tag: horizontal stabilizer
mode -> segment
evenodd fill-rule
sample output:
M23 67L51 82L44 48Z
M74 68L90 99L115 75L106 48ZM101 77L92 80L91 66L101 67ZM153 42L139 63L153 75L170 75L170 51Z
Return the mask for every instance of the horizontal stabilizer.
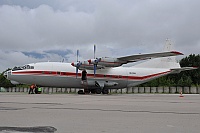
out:
M181 73L179 72L184 71L191 70L198 69L198 67L184 67L180 68L175 68L171 69L173 75L175 73Z

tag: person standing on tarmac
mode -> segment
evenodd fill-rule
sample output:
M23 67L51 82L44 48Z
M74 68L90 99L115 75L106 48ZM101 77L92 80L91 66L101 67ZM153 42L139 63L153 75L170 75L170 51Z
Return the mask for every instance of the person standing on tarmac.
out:
M38 87L38 94L41 94L42 90L42 88L40 87Z
M29 94L34 94L34 90L35 86L33 83L30 87L29 92Z
M83 70L82 73L82 81L86 81L87 79L87 74L86 70Z
M38 88L35 84L34 88L35 90L35 94L38 94Z

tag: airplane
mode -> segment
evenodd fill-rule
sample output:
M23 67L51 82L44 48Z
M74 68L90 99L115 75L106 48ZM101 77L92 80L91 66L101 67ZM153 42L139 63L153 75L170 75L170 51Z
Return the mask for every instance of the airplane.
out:
M116 58L106 57L96 58L95 56L96 46L94 46L94 59L90 59L86 61L78 61L79 51L77 51L77 62L70 63L58 62L43 62L27 64L23 66L19 67L15 67L11 70L7 71L4 75L7 79L11 80L11 82L16 83L31 84L35 84L41 86L55 87L74 88L79 88L84 89L77 92L80 94L84 93L103 94L108 94L110 89L117 89L131 87L147 82L152 80L169 74L180 73L181 71L197 69L194 67L180 67L180 64L176 62L175 56L184 54L176 51L171 51L172 47L171 43L168 38L165 45L164 52L156 53L144 54L140 54ZM134 62L142 61L143 60L147 61L140 63L134 65L130 67L125 67L121 65Z

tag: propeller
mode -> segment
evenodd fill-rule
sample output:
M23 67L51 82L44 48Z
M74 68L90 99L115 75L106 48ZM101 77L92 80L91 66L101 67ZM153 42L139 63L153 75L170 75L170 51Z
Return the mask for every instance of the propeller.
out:
M96 58L95 53L96 55L96 45L94 45L94 63L93 61L94 67L94 78L96 74L96 70L98 62L100 62L101 58ZM88 62L91 63L91 60Z
M77 60L76 73L76 79L78 75L78 71L79 67L83 64L78 60L79 54L79 50L77 50Z
M78 70L79 68L82 64L83 63L78 60L79 54L79 50L77 50L77 62L75 64L74 62L70 64L75 67L76 67L76 79L78 75Z
M96 74L96 68L97 66L96 61L95 59L94 68L94 78ZM94 60L96 57L95 58L96 49L96 45L94 45Z
M96 49L96 45L94 45L94 60L96 57L95 58Z
M92 59L88 60L89 64L93 64L94 74L94 78L96 74L97 63L98 65L98 58L97 60L95 56L96 52L96 45L94 45L94 59Z
M96 45L94 45L94 59L92 59L88 60L89 64L93 64L94 74L94 78L96 74L97 65L101 60L101 58L96 58ZM76 79L78 75L78 70L81 65L85 64L85 62L83 62L83 63L79 61L78 56L79 58L79 50L77 50L77 61L75 64L74 62L70 64L75 67L76 67Z

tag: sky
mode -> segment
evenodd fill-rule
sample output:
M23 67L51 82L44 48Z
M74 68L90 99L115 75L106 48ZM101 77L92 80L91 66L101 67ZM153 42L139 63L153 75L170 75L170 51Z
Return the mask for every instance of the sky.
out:
M142 53L160 52L163 48L166 40L168 38L174 43L174 50L184 53L184 57L190 54L200 54L200 0L135 0L0 0L0 72L15 66L19 66L30 63L49 61L62 61L71 63L77 60L76 51L79 50L79 60L87 60L94 57L93 49L94 43L96 46L96 57L118 57L135 54Z

